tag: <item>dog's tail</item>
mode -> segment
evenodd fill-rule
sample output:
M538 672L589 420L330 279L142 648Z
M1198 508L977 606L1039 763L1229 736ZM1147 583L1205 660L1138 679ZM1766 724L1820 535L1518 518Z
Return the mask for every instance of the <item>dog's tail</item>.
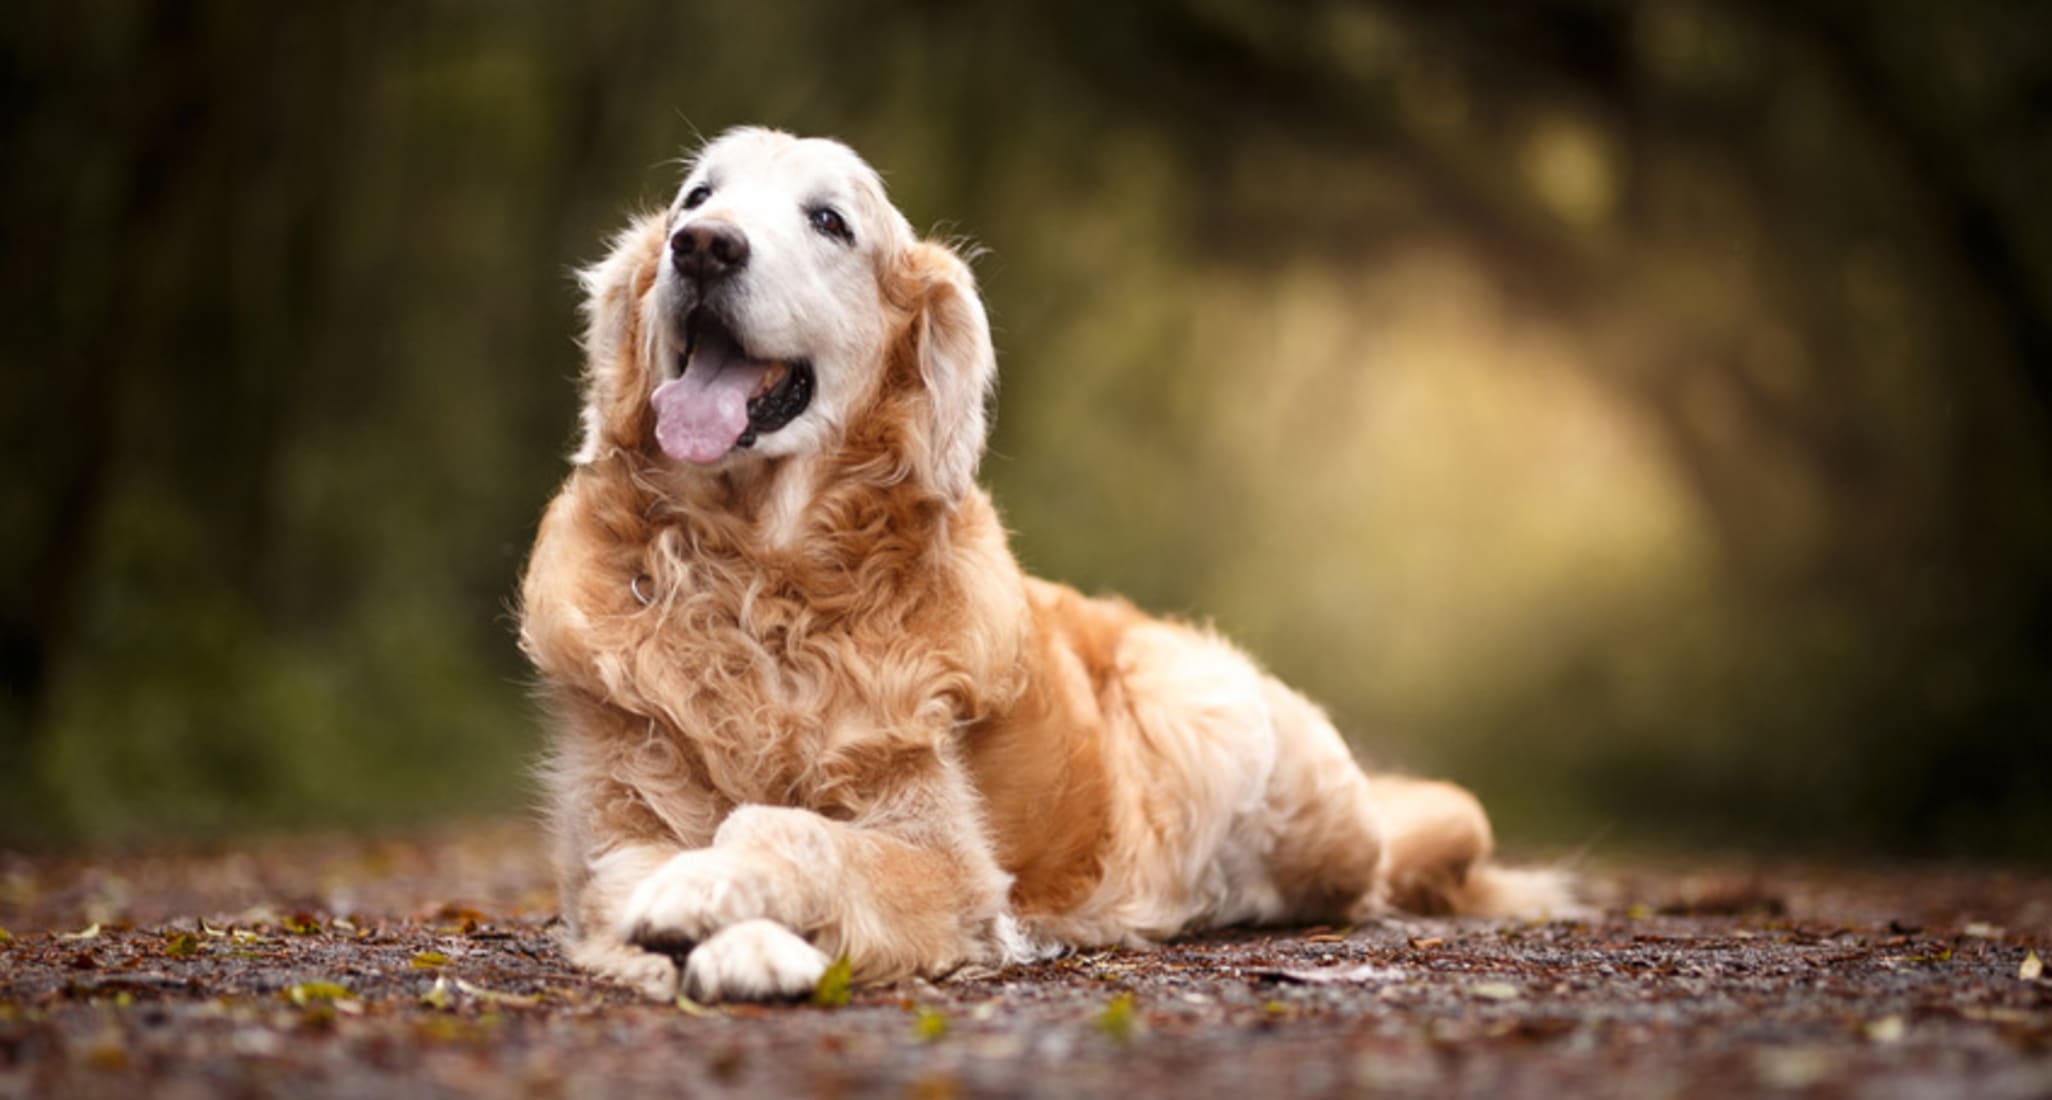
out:
M1520 919L1549 919L1574 917L1586 912L1585 906L1578 900L1574 876L1563 870L1536 868L1512 868L1485 861L1470 868L1462 880L1450 885L1446 899L1452 912L1458 915Z

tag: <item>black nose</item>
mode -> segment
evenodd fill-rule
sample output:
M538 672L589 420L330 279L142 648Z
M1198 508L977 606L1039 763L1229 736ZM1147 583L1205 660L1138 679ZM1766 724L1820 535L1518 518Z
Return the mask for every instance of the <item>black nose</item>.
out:
M675 233L670 242L675 265L680 274L701 282L717 281L745 267L750 251L747 239L738 228L723 222L707 221L686 226Z

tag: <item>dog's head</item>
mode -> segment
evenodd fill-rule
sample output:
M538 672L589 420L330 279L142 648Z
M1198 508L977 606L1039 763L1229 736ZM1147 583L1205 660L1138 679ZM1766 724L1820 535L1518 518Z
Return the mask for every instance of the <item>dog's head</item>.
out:
M701 150L668 210L643 217L618 238L610 256L584 274L589 320L584 444L576 459L586 463L623 448L684 474L748 474L776 458L844 455L851 446L888 447L897 472L951 501L970 488L985 439L985 406L996 372L989 327L966 264L943 245L921 241L888 201L875 170L838 142L745 128L725 134Z

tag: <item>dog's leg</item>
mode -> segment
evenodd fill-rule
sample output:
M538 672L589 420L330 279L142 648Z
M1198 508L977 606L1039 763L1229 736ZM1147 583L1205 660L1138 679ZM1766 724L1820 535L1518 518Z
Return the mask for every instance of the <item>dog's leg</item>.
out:
M619 931L622 912L637 889L678 854L711 841L720 812L712 799L669 772L652 772L633 785L619 777L635 775L627 760L598 750L607 745L632 744L631 736L646 723L602 707L564 708L565 725L580 736L564 739L541 773L551 795L550 823L566 934L566 952L575 965L661 1000L674 998L680 983L682 950L653 951L629 942ZM645 788L669 792L659 805L642 793Z
M575 877L564 885L564 914L567 922L566 953L574 965L636 989L653 999L670 1000L678 994L680 967L673 955L630 943L618 931L619 914L634 890L682 850L679 846L663 844L634 844L618 848L580 864Z
M837 822L805 809L744 806L723 822L710 848L677 853L636 887L616 927L622 941L661 950L693 944L682 979L687 993L704 998L768 998L808 994L831 957L846 955L858 981L887 980L912 974L939 975L965 963L992 959L1009 879L996 867L963 790L928 791L904 799L860 823Z
M1493 846L1488 820L1479 802L1467 791L1451 784L1392 774L1377 774L1370 781L1371 797L1387 828L1387 851L1381 877L1391 905L1419 915L1443 915L1456 911L1458 891L1476 865L1487 857Z
M688 996L700 1002L789 999L812 994L831 962L827 955L798 934L772 920L756 918L725 926L693 950L686 961L682 987Z
M1391 903L1414 913L1521 918L1571 918L1585 912L1576 900L1572 876L1556 870L1508 868L1490 859L1493 847L1491 827L1481 804L1469 791L1450 783L1379 773L1369 781L1374 803L1388 830L1388 849L1381 878Z
M1274 838L1268 868L1287 909L1279 919L1291 921L1354 919L1376 913L1384 906L1377 871L1385 857L1385 827L1368 782L1343 740L1320 709L1272 678L1264 680L1263 693L1271 715L1276 743L1276 762L1265 800L1265 818Z

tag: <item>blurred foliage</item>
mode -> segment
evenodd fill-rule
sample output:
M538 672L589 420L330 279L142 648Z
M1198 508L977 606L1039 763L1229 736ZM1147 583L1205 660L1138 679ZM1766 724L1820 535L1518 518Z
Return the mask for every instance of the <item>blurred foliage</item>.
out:
M80 2L0 11L4 482L0 483L0 837L106 839L279 824L376 823L525 808L537 730L505 605L574 426L574 268L633 207L667 198L677 151L748 121L845 138L883 169L913 222L978 240L1006 378L987 474L1033 569L1215 623L1331 708L1365 755L1464 779L1496 806L1505 836L1627 847L1662 842L2043 858L2052 828L2052 268L2052 8L2027 4L1298 2L661 4Z

